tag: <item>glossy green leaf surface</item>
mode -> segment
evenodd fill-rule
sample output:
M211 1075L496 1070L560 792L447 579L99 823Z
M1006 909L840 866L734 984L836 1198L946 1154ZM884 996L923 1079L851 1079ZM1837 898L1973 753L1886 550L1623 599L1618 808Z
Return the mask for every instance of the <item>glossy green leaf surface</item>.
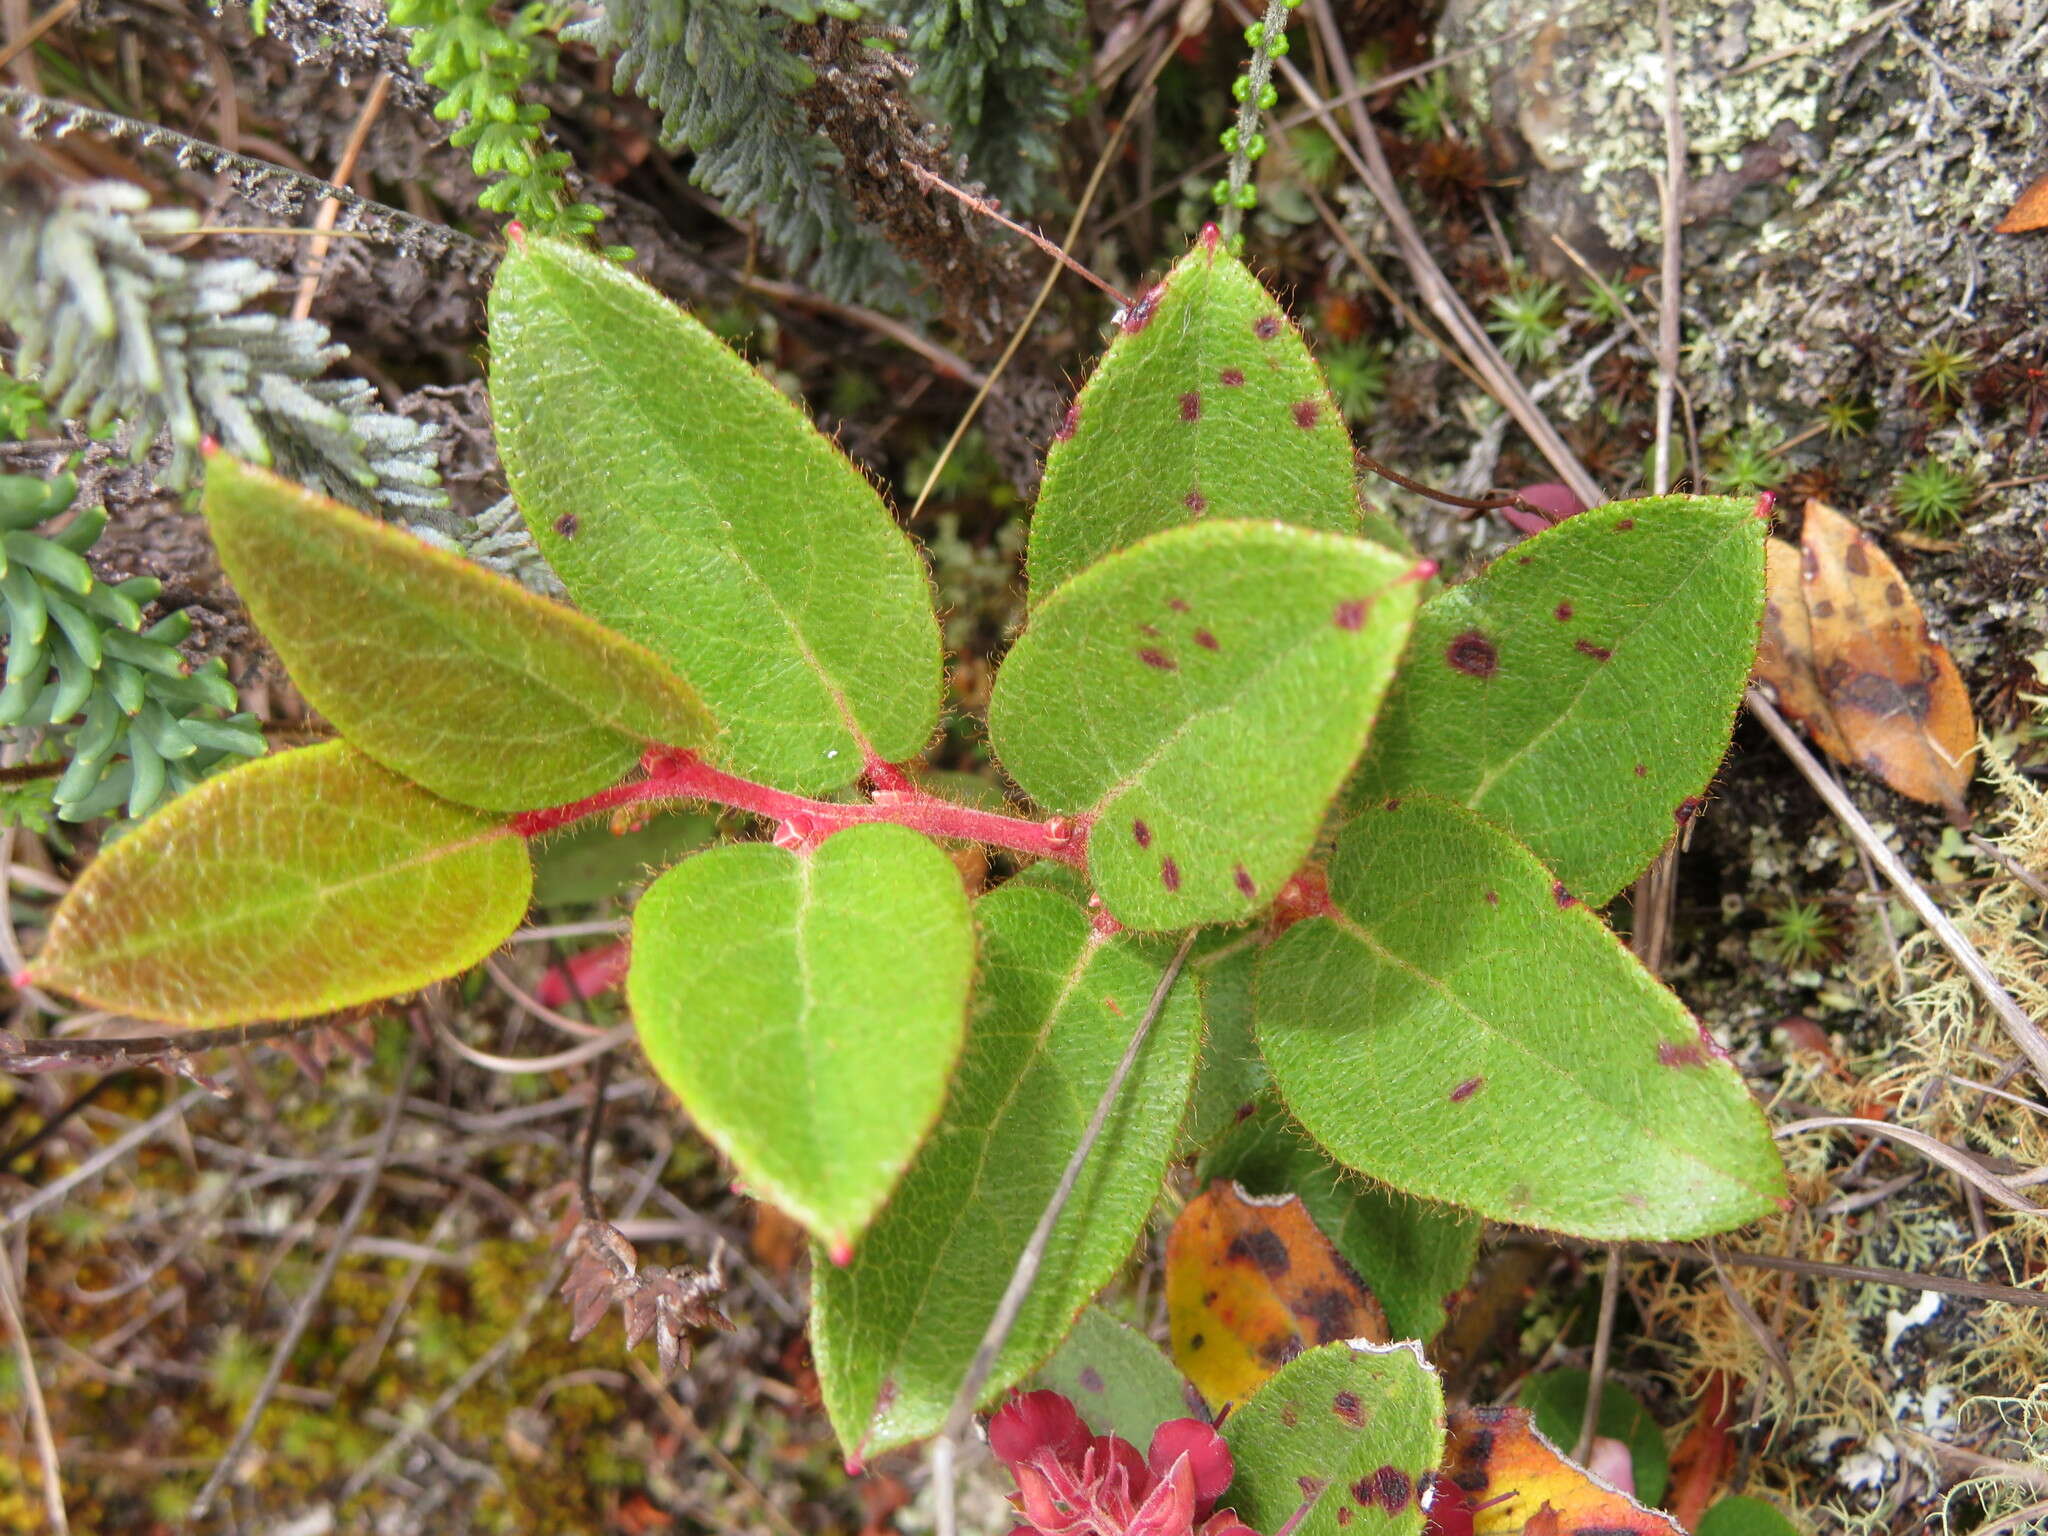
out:
M1235 1477L1223 1501L1257 1531L1279 1531L1306 1503L1311 1506L1293 1530L1301 1536L1413 1536L1424 1528L1419 1493L1444 1456L1444 1407L1439 1380L1412 1343L1376 1346L1360 1342L1330 1344L1307 1350L1291 1361L1228 1417L1221 1429L1235 1462Z
M1268 524L1211 522L1168 531L1098 563L1040 605L999 671L990 706L990 739L1010 776L1045 809L1090 817L1089 873L1110 912L1131 928L1161 930L1239 919L1266 905L1306 856L1329 804L1362 748L1408 629L1417 596L1409 562L1364 540Z
M1468 1281L1484 1224L1469 1213L1425 1201L1364 1179L1331 1163L1280 1104L1268 1097L1253 1116L1229 1131L1197 1168L1201 1183L1230 1178L1254 1196L1299 1195L1316 1225L1357 1272L1384 1309L1393 1338L1430 1341L1444 1325L1447 1299Z
M1031 525L1027 572L1034 603L1103 557L1164 529L1206 518L1272 520L1339 533L1357 533L1360 523L1349 437L1320 368L1277 301L1240 262L1207 233L1128 314L1048 450L1044 480Z
M205 511L222 564L299 688L361 751L445 798L486 810L515 811L571 801L618 781L652 742L687 747L707 743L717 729L692 690L647 650L564 606L547 601L461 557L258 469L215 454L206 477Z
M731 1159L745 1184L831 1245L852 1243L888 1196L938 1113L962 1039L975 950L968 906L957 870L934 843L904 828L878 824L841 831L807 856L761 843L722 846L686 859L654 882L637 908L627 990L640 1040L659 1076L680 1098L700 1130Z
M55 912L45 946L29 967L36 984L139 1017L199 1027L312 1016L410 991L475 965L509 936L525 916L532 880L525 844L488 815L441 800L338 741L261 758L208 779L99 852Z
M1100 936L1079 906L1051 891L1005 885L976 904L982 951L974 1017L944 1112L902 1184L844 1269L819 1262L814 1277L813 1347L827 1409L846 1452L863 1458L938 1429L1018 1259L1159 980L1162 969L1127 938ZM1200 1022L1194 988L1175 986L1052 1233L1045 1260L986 1386L990 1401L1052 1354L1082 1307L1123 1263L1152 1209L1186 1104Z
M1686 1010L1529 851L1467 810L1419 795L1357 817L1342 833L1328 870L1332 913L1295 924L1263 955L1256 982L1257 1031L1277 1086L1300 1123L1338 1160L1393 1186L1503 1220L1596 1238L1687 1238L1725 1230L1775 1210L1786 1180L1761 1111Z
M1610 1379L1604 1383L1594 1432L1626 1443L1630 1453L1633 1484L1632 1495L1640 1504L1653 1508L1661 1504L1669 1481L1670 1460L1661 1426L1628 1390ZM1537 1429L1556 1445L1575 1445L1581 1429L1590 1380L1588 1371L1561 1367L1523 1378L1515 1401L1531 1412Z
M1418 789L1474 808L1530 846L1582 900L1601 906L1645 867L1693 814L1727 747L1733 717L1751 670L1762 616L1766 525L1747 499L1675 496L1608 505L1588 511L1509 549L1480 575L1429 600L1417 615L1412 642L1355 782L1351 803L1362 806Z
M581 608L661 655L695 687L724 728L720 760L735 771L809 794L848 784L861 772L864 745L890 760L917 754L936 722L940 685L938 634L925 566L871 485L796 405L696 321L613 262L577 247L532 237L507 252L490 297L491 399L507 477L540 547Z
M1032 1385L1057 1390L1070 1399L1094 1434L1117 1434L1135 1446L1147 1447L1159 1423L1191 1415L1188 1384L1157 1344L1097 1306L1084 1307L1065 1343L1036 1373Z

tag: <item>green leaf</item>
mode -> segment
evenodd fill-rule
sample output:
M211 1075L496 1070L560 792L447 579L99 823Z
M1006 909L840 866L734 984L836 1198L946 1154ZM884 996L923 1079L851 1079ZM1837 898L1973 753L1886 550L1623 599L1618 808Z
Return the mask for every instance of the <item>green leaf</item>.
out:
M1418 1496L1443 1458L1445 1432L1442 1390L1416 1344L1373 1345L1356 1340L1309 1349L1287 1364L1223 1422L1222 1432L1235 1462L1235 1477L1223 1501L1257 1531L1278 1531L1306 1502L1312 1506L1293 1531L1302 1536L1414 1536L1425 1524Z
M1351 796L1355 807L1418 790L1438 794L1479 811L1530 846L1583 901L1601 906L1647 865L1694 812L1727 747L1734 713L1751 670L1762 616L1765 533L1752 502L1730 498L1662 497L1595 508L1513 547L1478 577L1430 599L1417 615L1409 654L1387 700Z
M33 981L106 1008L195 1027L312 1016L410 991L475 965L509 936L525 916L532 874L524 844L493 818L439 799L338 741L255 760L202 782L100 852L55 911L45 945L30 967Z
M667 809L622 834L603 816L576 823L532 847L535 874L534 903L537 908L580 906L604 901L649 880L684 857L715 841L719 832L715 817L698 811Z
M1200 940L1188 966L1201 983L1205 1034L1188 1120L1182 1139L1182 1153L1204 1150L1253 1110L1261 1095L1270 1090L1270 1076L1256 1043L1253 1026L1253 980L1258 956L1256 948L1241 931L1217 930L1223 948L1212 956L1203 954Z
M1685 1009L1527 849L1468 811L1424 796L1357 817L1342 833L1328 872L1332 912L1294 925L1264 953L1256 981L1257 1031L1276 1083L1295 1116L1336 1159L1400 1189L1472 1208L1492 1218L1596 1238L1688 1238L1728 1229L1775 1210L1786 1179L1761 1110Z
M514 245L499 268L490 303L492 410L507 476L543 553L582 608L665 657L699 692L727 731L719 746L731 770L810 794L846 785L861 772L864 749L894 760L920 752L936 721L941 682L937 628L925 566L868 481L794 404L696 321L609 260L575 246L532 237Z
M1167 531L1092 567L1042 604L998 673L990 707L990 740L1015 782L1047 809L1090 817L1089 872L1109 911L1131 928L1161 930L1239 919L1264 906L1300 864L1365 739L1411 620L1417 593L1408 562L1366 541L1268 524L1215 522Z
M1034 1385L1057 1390L1072 1401L1093 1433L1118 1435L1137 1447L1148 1447L1158 1424L1191 1415L1187 1384L1157 1344L1095 1305L1084 1308L1065 1344L1037 1372Z
M1616 1382L1604 1381L1595 1433L1626 1443L1631 1455L1634 1498L1642 1505L1654 1508L1661 1503L1669 1480L1669 1456L1661 1427L1634 1396ZM1520 1405L1530 1410L1539 1431L1558 1446L1576 1445L1582 1425L1590 1377L1584 1370L1558 1369L1525 1378L1516 1395Z
M642 1045L661 1079L678 1094L700 1131L732 1160L746 1184L837 1249L853 1242L888 1196L938 1113L960 1047L974 960L972 924L958 871L937 845L901 827L874 823L837 833L807 856L765 844L726 845L687 859L654 882L638 906L627 990Z
M709 742L717 728L693 692L651 653L574 611L531 594L502 576L268 473L217 453L208 462L204 509L222 564L301 691L361 751L445 798L486 810L517 811L574 800L618 781L652 742L687 747Z
M1696 1536L1799 1536L1798 1528L1775 1506L1760 1498L1730 1495L1718 1500L1701 1518L1696 1529Z
M1206 235L1128 315L1048 451L1043 484L1032 520L1028 553L1029 586L1035 602L1101 558L1163 530L1205 518L1275 520L1336 533L1358 533L1360 524L1350 439L1321 370L1275 299L1216 239Z
M983 962L967 1046L938 1126L848 1267L817 1266L812 1339L826 1407L847 1453L863 1458L937 1431L1030 1234L1157 985L1162 969L1126 937L1104 937L1074 903L1048 890L1005 886L977 903ZM1079 1311L1123 1263L1154 1204L1187 1100L1200 1021L1194 987L1175 986L1052 1233L1043 1264L986 1386L985 1402L1025 1376L1059 1344Z
M1298 1194L1316 1225L1358 1273L1382 1305L1394 1338L1428 1341L1444 1326L1446 1298L1466 1283L1472 1269L1483 1224L1469 1214L1426 1202L1362 1179L1332 1164L1277 1102L1269 1097L1253 1116L1234 1128L1197 1167L1199 1182L1233 1179L1253 1196Z

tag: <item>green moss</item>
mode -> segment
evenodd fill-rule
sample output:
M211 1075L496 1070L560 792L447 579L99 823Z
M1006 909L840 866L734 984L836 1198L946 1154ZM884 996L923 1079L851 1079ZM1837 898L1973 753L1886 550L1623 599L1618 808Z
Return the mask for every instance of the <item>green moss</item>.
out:
M1561 284L1539 284L1525 277L1516 279L1506 293L1494 295L1488 301L1492 316L1485 324L1498 340L1503 353L1510 362L1524 365L1540 361L1550 353L1563 327L1563 290Z
M1961 526L1963 515L1978 495L1978 482L1973 475L1932 458L1915 464L1900 475L1895 483L1893 499L1900 516L1915 529L1932 535L1950 532Z

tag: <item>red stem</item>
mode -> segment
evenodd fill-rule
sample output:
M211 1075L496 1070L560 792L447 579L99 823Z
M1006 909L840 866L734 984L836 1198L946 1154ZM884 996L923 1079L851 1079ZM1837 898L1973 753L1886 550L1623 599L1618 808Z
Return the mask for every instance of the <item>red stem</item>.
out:
M510 819L511 830L529 839L626 804L670 800L693 800L732 807L777 822L779 840L807 846L849 826L874 823L898 824L932 837L978 842L1086 869L1086 829L1062 817L1038 821L964 807L912 789L882 789L866 804L836 804L789 793L715 769L692 752L655 747L642 760L648 776L568 804L521 813Z

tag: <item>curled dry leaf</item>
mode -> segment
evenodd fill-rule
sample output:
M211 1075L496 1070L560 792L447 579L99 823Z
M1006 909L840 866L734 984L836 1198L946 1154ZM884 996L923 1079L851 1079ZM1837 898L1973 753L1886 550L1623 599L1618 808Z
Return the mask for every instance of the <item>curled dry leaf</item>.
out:
M1299 1196L1252 1197L1233 1181L1218 1181L1184 1207L1169 1236L1166 1259L1166 1296L1173 1360L1214 1409L1246 1397L1306 1348L1355 1339L1385 1344L1391 1336L1383 1309L1352 1267L1316 1225Z
M1960 826L1970 819L1963 800L1974 770L1976 728L1967 693L1951 657L1930 635L1919 605L1895 566L1868 535L1824 503L1808 501L1800 549L1774 538L1767 549L1767 599L1757 678L1830 756L1869 771L1903 796L1943 807Z
M1682 1528L1666 1515L1645 1507L1568 1459L1536 1429L1527 1410L1501 1407L1471 1407L1452 1410L1447 1416L1446 1473L1474 1509L1473 1536L1686 1536Z
M710 1272L686 1268L639 1267L636 1248L615 1227L599 1219L579 1221L569 1240L569 1266L560 1292L572 1310L571 1342L591 1333L615 1303L621 1306L628 1349L637 1347L651 1332L656 1336L660 1369L665 1380L690 1363L690 1329L715 1328L731 1331L733 1325L714 1305L725 1284L715 1259Z
M2048 226L2048 173L2044 173L2027 187L1995 229L1997 233L2014 234L2027 232Z

